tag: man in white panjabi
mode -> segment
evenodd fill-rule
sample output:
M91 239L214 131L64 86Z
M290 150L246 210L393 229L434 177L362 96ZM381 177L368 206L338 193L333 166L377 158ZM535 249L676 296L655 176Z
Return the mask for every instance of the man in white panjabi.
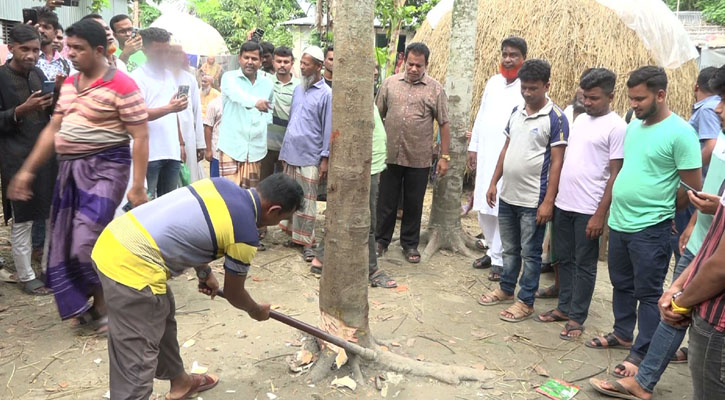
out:
M474 195L473 210L478 212L479 223L488 246L487 254L473 262L473 267L480 269L492 267L488 279L492 281L499 281L503 264L501 240L498 227L498 200L493 208L486 203L486 193L506 139L504 130L514 108L523 102L520 85L517 74L527 56L527 45L524 39L512 36L503 40L501 46L501 54L500 73L491 77L485 87L480 107L472 130L467 163L469 168L476 171L476 178ZM502 182L499 180L499 193Z

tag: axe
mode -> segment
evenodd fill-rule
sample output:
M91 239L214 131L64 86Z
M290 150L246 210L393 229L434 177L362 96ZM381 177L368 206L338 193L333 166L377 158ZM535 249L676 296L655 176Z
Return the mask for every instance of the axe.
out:
M344 349L348 352L359 356L366 360L375 360L376 354L374 350L367 348L361 346L325 332L311 325L274 310L269 310L270 318L278 321L309 334L315 337ZM223 290L219 289L216 295L220 297L225 298Z

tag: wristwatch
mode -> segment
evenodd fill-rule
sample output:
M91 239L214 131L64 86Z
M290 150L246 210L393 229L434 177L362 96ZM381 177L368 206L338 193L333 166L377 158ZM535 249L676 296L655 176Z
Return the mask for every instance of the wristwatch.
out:
M450 162L451 158L449 154L442 154L440 157L440 158Z
M210 267L207 266L205 269L197 271L197 276L200 281L205 282L208 278L211 273L212 272Z

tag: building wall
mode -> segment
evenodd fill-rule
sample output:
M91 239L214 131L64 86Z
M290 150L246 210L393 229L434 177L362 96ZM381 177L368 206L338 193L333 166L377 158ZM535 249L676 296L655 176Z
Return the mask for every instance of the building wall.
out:
M45 5L45 0L0 0L0 22L3 28L10 26L14 23L22 22L22 9L41 6ZM59 21L63 27L67 27L81 19L85 15L89 13L88 8L92 1L90 0L78 0L78 6L64 6L55 10L59 17ZM128 14L128 4L127 0L109 0L109 6L100 13L108 21L113 16L119 14ZM5 29L0 32L0 41L6 43L5 34Z

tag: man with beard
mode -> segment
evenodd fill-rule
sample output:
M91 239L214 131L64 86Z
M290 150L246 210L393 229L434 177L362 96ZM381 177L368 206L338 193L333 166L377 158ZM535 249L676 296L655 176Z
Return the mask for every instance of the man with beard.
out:
M612 188L612 203L608 222L610 229L608 256L609 274L613 287L612 304L615 321L613 332L586 342L586 346L594 349L630 348L629 354L622 363L615 366L614 375L620 377L637 375L639 365L647 352L654 333L660 321L658 301L663 292L663 284L669 265L671 228L676 209L684 209L688 204L687 191L681 185L681 181L700 192L702 185L700 145L695 130L683 119L669 110L667 103L667 77L662 67L646 66L632 72L627 82L630 104L637 118L628 125L624 142L624 164ZM636 324L639 335L633 337Z
M559 260L558 275L561 283L557 307L537 317L537 321L548 322L568 320L563 331L559 335L561 339L570 340L581 336L595 287L599 249L599 238L602 234L611 199L612 186L623 163L623 144L626 127L624 120L609 107L614 97L616 74L604 68L595 68L583 72L580 82L586 114L579 117L573 125L562 170L558 194L555 201L553 232L553 249Z
M240 69L225 73L222 78L223 115L220 126L218 143L220 176L228 178L240 186L246 188L256 187L260 179L260 164L267 152L267 125L272 122L273 85L271 81L260 77L258 71L262 62L262 50L258 42L248 41L242 45L239 55Z
M202 118L206 118L206 112L210 103L215 99L221 96L221 92L213 87L213 78L208 75L204 75L201 79L201 104Z
M506 138L502 133L507 123L511 110L523 101L518 73L527 55L527 43L523 38L512 36L502 40L501 51L500 73L490 78L485 87L481 103L473 128L468 150L468 168L476 171L476 180L473 209L479 212L478 216L479 224L488 245L487 254L473 262L473 267L483 269L491 267L488 279L492 281L498 281L503 268L502 247L498 224L498 198L492 208L486 203L486 191L494 172L498 158Z
M13 56L9 62L0 67L0 145L3 150L3 155L0 159L0 175L2 179L2 197L5 224L12 217L11 236L12 255L18 278L24 292L35 295L46 295L51 293L41 280L37 279L31 265L32 239L31 234L35 221L43 222L48 218L51 203L53 184L57 171L55 159L50 159L38 168L33 186L34 197L26 201L12 201L7 198L8 185L32 150L43 128L50 120L53 93L41 94L42 83L47 79L40 69L36 67L41 47L38 33L33 27L26 25L18 25L11 30L9 36L9 49ZM5 270L0 270L0 276L7 281L14 281Z
M315 241L314 230L316 215L316 203L319 181L327 175L330 144L332 109L332 93L330 87L325 84L321 74L324 57L322 50L316 46L310 46L304 52L300 61L302 82L294 89L289 122L280 153L279 159L285 163L285 173L293 178L302 186L305 196L303 207L295 212L291 220L283 221L279 226L292 237L289 246L301 246L305 261L310 262L316 257L313 247Z
M267 140L267 154L262 161L261 172L262 180L276 172L281 172L282 168L278 160L282 144L288 124L293 95L295 88L299 85L300 80L293 76L291 72L294 64L294 57L291 49L284 46L280 46L274 50L274 62L276 73L271 79L274 84L274 101L273 120L272 124L268 125Z
M267 78L271 78L275 74L274 57L275 47L273 43L267 41L259 43L262 49L262 63L261 70L264 74L262 75Z
M15 201L28 201L34 196L33 184L41 167L56 153L59 161L51 217L52 230L48 268L48 286L54 291L57 307L62 319L77 317L77 324L96 320L104 328L105 303L99 280L91 260L91 250L102 230L113 218L115 209L121 202L129 177L130 154L129 139L133 137L134 183L128 195L129 201L135 206L148 201L143 183L148 152L147 112L143 99L134 81L107 63L107 38L103 29L96 21L82 20L67 29L69 57L79 73L66 79L62 87L52 120L43 130L32 151L12 180L7 197ZM88 302L90 296L94 298L92 307Z

